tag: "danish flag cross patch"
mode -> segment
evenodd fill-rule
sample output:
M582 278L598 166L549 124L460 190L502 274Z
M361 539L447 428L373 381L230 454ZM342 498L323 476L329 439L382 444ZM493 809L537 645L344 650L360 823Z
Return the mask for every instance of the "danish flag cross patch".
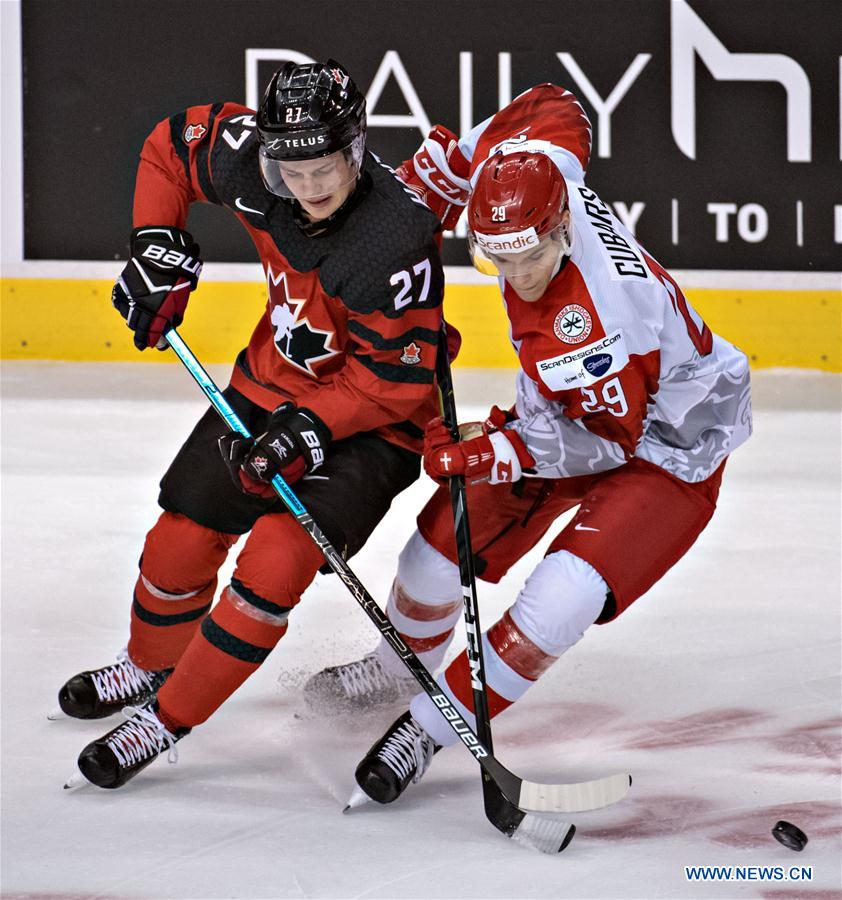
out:
M187 125L183 133L183 141L188 144L191 142L201 140L207 132L207 128L200 123L198 124L191 124Z
M401 362L411 366L419 364L421 361L421 349L413 342L403 348L403 353L400 358Z

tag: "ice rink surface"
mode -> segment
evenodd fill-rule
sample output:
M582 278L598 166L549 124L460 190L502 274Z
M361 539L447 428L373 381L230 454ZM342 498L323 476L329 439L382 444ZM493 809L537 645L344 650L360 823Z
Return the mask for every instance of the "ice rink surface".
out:
M561 856L542 856L507 841L484 819L478 768L459 746L438 755L427 776L391 808L366 807L342 816L357 761L401 709L339 719L314 716L303 707L300 684L322 666L355 658L375 643L376 631L334 576L320 576L292 617L289 633L260 670L212 719L180 743L178 765L159 760L121 791L61 791L81 747L117 722L46 721L60 685L73 673L106 664L125 643L136 564L145 533L156 519L157 480L206 403L180 366L5 363L2 372L2 893L4 898L610 898L840 897L840 378L832 375L766 371L755 375L755 434L728 464L717 514L690 554L621 620L591 630L494 728L497 755L506 766L530 780L578 780L627 769L635 778L628 799L610 809L573 816L579 834ZM423 479L401 497L352 566L373 594L384 603L398 554L433 483ZM688 865L812 867L812 881L690 883L684 877ZM511 399L513 374L455 373L463 421ZM511 603L546 541L496 586L479 585L486 627ZM781 817L799 825L811 839L801 854L774 842L770 829Z

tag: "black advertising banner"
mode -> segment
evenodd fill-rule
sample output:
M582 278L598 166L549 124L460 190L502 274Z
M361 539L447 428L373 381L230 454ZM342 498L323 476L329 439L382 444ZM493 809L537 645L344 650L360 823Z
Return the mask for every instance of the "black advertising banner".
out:
M191 105L227 100L254 102L281 60L334 57L347 66L368 98L370 147L393 166L414 151L430 123L440 122L462 133L531 85L548 80L571 89L588 112L594 128L589 182L657 257L673 268L826 271L839 269L842 246L842 203L840 102L842 22L838 0L621 0L482 0L359 0L355 3L272 0L24 0L22 7L24 134L25 258L107 260L126 255L137 154L146 135L158 121ZM193 210L190 223L208 261L253 261L257 256L234 219L223 210L201 207ZM445 262L468 264L463 239L446 242Z

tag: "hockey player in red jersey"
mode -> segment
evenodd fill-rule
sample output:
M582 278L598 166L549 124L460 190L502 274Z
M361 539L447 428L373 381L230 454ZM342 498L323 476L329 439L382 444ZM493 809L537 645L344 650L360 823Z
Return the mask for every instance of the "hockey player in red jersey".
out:
M164 329L180 323L201 269L198 246L184 229L192 202L211 202L228 206L253 238L265 271L268 297L265 311L235 366L225 396L256 439L247 441L230 432L211 408L200 420L162 479L159 503L164 511L145 539L131 610L131 630L127 650L114 664L73 677L59 692L63 712L78 718L102 718L127 707L128 720L82 750L78 766L88 780L104 788L117 788L209 716L260 665L286 631L288 616L324 561L317 547L282 506L269 485L276 472L291 484L330 541L348 557L359 551L396 496L418 477L424 425L436 411L434 368L441 318L443 275L437 244L440 220L365 148L365 99L342 66L330 60L324 64L285 65L273 77L257 113L234 103L192 107L158 124L144 145L137 177L130 259L114 289L113 302L132 330L137 348L165 347ZM239 537L248 533L232 578L211 611L220 566Z
M459 142L470 167L469 244L478 269L495 269L520 364L515 408L507 413L494 407L486 422L462 426L463 439L455 445L440 419L429 424L423 457L426 470L437 481L464 474L477 576L494 584L541 539L563 513L578 507L575 517L561 529L507 611L482 636L489 708L494 716L514 702L595 623L608 623L624 613L687 552L714 513L726 457L750 436L749 364L744 354L708 329L669 274L639 243L584 180L591 146L588 118L572 94L547 83L526 92ZM418 528L402 552L387 611L406 642L432 671L439 667L461 612L461 594L449 492L441 487L419 516ZM456 737L426 694L420 695L359 763L355 776L364 796L390 803L423 774L436 748L453 743ZM438 679L470 722L473 708L469 663L463 651ZM339 693L336 667L313 677L310 693ZM398 661L385 643L371 657L385 671L397 672Z

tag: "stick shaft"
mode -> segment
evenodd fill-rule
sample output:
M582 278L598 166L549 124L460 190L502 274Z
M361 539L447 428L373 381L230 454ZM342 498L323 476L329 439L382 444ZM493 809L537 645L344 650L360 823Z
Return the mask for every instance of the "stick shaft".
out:
M487 696L478 601L464 477L460 475L449 478L449 485L460 578L464 608L464 617L467 635L467 652L471 677L477 736L493 754L493 745ZM454 441L459 442L458 420L447 348L446 326L443 322L437 358L436 372L441 396L443 417Z

